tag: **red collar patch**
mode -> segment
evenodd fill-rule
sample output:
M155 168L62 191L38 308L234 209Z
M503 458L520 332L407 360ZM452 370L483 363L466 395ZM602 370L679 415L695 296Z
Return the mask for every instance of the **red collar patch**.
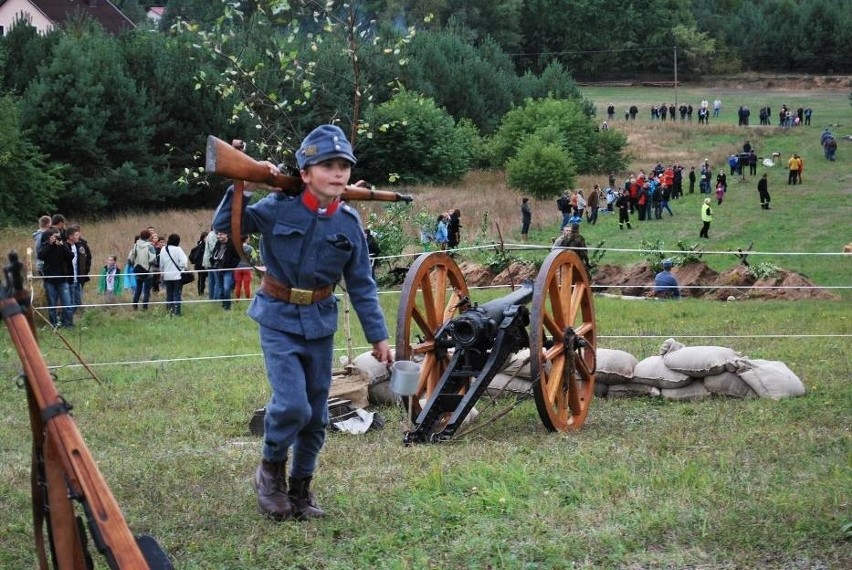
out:
M315 213L319 212L320 208L317 198L308 190L304 190L301 195L301 200L304 206L310 211ZM323 215L328 216L332 216L341 204L340 198L336 198L327 206Z

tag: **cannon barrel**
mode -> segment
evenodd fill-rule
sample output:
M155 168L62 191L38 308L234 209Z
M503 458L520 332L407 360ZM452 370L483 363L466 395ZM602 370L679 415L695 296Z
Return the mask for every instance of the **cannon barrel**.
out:
M510 293L503 297L489 301L476 307L476 310L498 323L502 320L505 308L515 305L524 305L530 302L534 293L533 288L533 282L527 281L518 289Z

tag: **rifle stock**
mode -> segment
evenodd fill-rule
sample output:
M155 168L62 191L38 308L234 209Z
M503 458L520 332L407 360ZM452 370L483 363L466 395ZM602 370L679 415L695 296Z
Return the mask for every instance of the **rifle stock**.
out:
M20 281L9 277L21 268L15 254L9 254L10 265L5 268L6 286L0 285L0 311L22 364L33 435L33 501L34 527L40 569L47 570L42 521L47 520L48 536L54 566L59 570L83 570L91 566L84 532L75 513L73 499L81 503L97 548L104 555L110 568L144 570L173 567L164 551L150 548L150 541L138 539L133 536L115 499L97 466L69 412L71 408L58 392L37 343L25 310L14 297L27 297L13 290Z
M266 165L261 163L224 141L210 134L207 141L205 171L230 179L263 184L292 196L297 195L302 191L302 180L298 177L282 174L272 175ZM383 201L394 202L399 201L410 202L414 199L409 195L405 195L395 192L375 190L348 185L340 198L345 201Z

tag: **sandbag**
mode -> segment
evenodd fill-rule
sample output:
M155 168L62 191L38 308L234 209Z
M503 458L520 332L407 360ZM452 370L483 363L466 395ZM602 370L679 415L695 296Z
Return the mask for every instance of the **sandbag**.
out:
M359 355L354 358L352 364L358 369L364 372L369 379L368 392L369 398L369 402L373 404L394 404L399 402L400 398L390 390L390 371L385 364L375 359L370 351Z
M627 352L620 350L601 348L596 348L596 358L597 362L595 378L597 383L608 384L617 384L629 382L633 379L634 369L638 362L635 356Z
M801 381L783 362L754 359L742 358L733 361L737 373L754 391L758 396L777 400L789 397L805 395L805 386Z
M495 375L486 390L491 395L496 397L502 394L527 394L531 393L531 381L527 378L522 378L519 376L513 377L512 375L501 372Z
M757 394L753 391L749 385L736 374L728 371L721 372L723 373L708 376L703 379L704 384L707 390L714 394L737 398L756 398Z
M369 404L369 379L366 373L356 368L345 370L336 370L332 372L332 379L329 394L329 398L339 398L349 400L355 407L362 408L366 408Z
M661 356L665 356L667 353L682 349L686 346L672 338L669 338L664 341L661 346L658 354Z
M660 389L649 385L630 382L627 383L613 384L608 386L607 397L620 397L643 396L648 396L657 397L661 395Z
M530 350L528 348L520 350L509 358L506 364L500 371L510 376L515 376L522 379L527 380L531 379L531 371L529 359L530 357Z
M739 358L740 354L730 348L717 346L692 346L669 351L663 357L665 365L671 370L675 370L696 378L701 378L711 375L719 374L726 370L727 361Z
M711 393L708 391L703 382L699 381L694 381L682 388L666 389L661 389L661 396L665 399L679 401L691 401L700 400L711 396Z
M633 374L633 382L650 385L659 388L678 388L686 386L693 381L693 378L684 373L670 369L665 365L664 358L658 355L654 355L646 358L639 362L634 369Z

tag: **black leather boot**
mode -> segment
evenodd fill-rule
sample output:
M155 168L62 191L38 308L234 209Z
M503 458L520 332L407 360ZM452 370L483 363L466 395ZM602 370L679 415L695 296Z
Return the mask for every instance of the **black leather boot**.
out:
M256 490L258 502L258 508L261 513L275 520L284 520L290 518L293 514L293 508L287 492L286 478L286 461L275 463L263 460L256 470L254 485Z
M291 477L289 479L289 495L293 511L293 516L298 520L307 520L324 517L326 513L321 509L317 503L314 495L310 490L311 477L299 479Z

